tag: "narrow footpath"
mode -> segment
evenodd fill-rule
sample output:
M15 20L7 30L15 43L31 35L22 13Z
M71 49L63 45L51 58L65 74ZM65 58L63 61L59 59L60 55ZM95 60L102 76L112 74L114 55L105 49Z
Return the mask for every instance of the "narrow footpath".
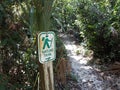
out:
M82 88L71 88L71 90L120 90L120 77L115 78L115 77L110 75L104 76L103 75L103 74L98 72L95 67L88 64L88 62L92 57L85 56L85 48L83 46L77 45L75 40L74 39L72 35L61 34L60 36L63 41L64 44L67 51L67 55L69 59L69 61L71 65L71 74L73 74L76 78L78 83L77 84Z

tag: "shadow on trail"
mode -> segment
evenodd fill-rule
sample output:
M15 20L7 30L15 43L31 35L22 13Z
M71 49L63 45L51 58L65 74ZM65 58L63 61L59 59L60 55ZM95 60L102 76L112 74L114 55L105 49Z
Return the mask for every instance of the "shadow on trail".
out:
M88 60L89 62L91 58L89 57L84 57L83 52L84 54L85 49L84 47L79 45L80 44L76 44L76 42L72 35L69 35L63 34L62 33L61 38L64 44L67 51L67 55L70 63L71 65L71 70L72 68L71 72L74 76L75 75L79 85L82 88L78 89L75 89L76 90L116 90L118 89L114 89L114 81L111 81L114 79L108 76L105 78L92 67L94 66L90 66L88 63ZM77 52L78 49L80 52L80 53L78 56L76 52ZM70 90L74 90L74 89L70 89Z

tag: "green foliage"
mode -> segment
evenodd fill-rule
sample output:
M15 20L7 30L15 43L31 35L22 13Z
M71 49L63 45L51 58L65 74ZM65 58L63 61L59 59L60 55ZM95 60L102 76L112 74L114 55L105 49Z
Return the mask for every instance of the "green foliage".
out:
M13 1L8 0L6 1L2 1L2 3L0 3L0 47L0 66L3 66L1 67L0 68L0 78L0 89L5 90L17 90L21 89L28 90L37 89L36 85L38 84L37 81L39 76L38 73L38 58L36 41L37 36L36 36L38 32L51 30L50 29L51 23L50 20L53 0L34 0L36 1L26 0L23 1L19 0L11 0ZM60 52L62 48L64 53L65 48L61 47L61 42L57 42L57 46L60 46L57 48L57 52ZM57 58L61 57L65 54L61 52L61 55L56 55L58 56ZM58 37L57 39L57 40L59 41ZM4 75L6 76L4 79Z
M26 2L21 2L6 0L7 1L2 1L0 4L0 15L1 13L0 20L0 89L3 90L13 90L22 89L29 90L34 88L33 85L35 81L36 76L38 72L38 66L36 62L37 58L36 48L35 45L34 40L31 41L31 34L28 23L29 22L27 16L28 16L28 12L26 12L22 9L26 9L27 8L22 7L22 5L24 6ZM17 12L16 11L16 10L20 10L19 13ZM22 12L23 13L25 13L25 15L23 14L23 16L22 18ZM26 17L24 20L23 18L24 17ZM29 9L25 10L27 11Z
M73 81L78 82L77 77L73 74L69 74L68 77Z
M7 89L6 86L8 82L8 80L6 76L2 74L0 74L0 89L5 90Z
M106 62L111 61L119 61L120 55L120 1L118 0L63 0L55 0L54 5L52 5L52 4L54 0L6 0L2 1L0 1L0 89L3 90L20 90L18 89L30 90L34 88L36 89L36 85L38 76L38 63L37 65L38 59L36 42L36 38L37 32L52 30L56 32L61 29L64 31L66 31L70 29L75 30L75 32L79 29L82 36L86 41L87 45L90 49L94 51L94 56L99 58ZM57 59L62 58L66 58L66 51L62 41L56 36L57 45ZM77 51L76 53L78 54L81 52ZM87 55L91 52L86 52ZM50 23L52 18L52 25ZM52 13L52 17L51 16Z
M56 0L56 2L55 2L53 11L52 15L53 19L53 24L55 28L56 26L57 30L63 29L61 30L64 32L70 29L74 28L74 24L76 17L76 11L77 9L76 4L77 0Z
M88 47L94 51L94 56L97 57L102 58L104 62L113 61L119 60L120 52L120 21L119 23L120 17L120 13L119 8L120 10L120 4L119 0L113 1L114 0L107 1L109 0L105 1L104 0L95 2L96 1L90 0L79 0L78 6L79 8L79 12L78 21L76 21L79 26L81 30L81 32L84 36L86 38Z
M77 50L76 53L76 55L79 55L81 53L80 50Z
M57 36L55 37L57 37L56 40L56 45L57 49L56 47L56 52L57 56L56 54L57 57L56 57L58 61L60 58L66 58L67 56L66 50L64 45L60 38Z

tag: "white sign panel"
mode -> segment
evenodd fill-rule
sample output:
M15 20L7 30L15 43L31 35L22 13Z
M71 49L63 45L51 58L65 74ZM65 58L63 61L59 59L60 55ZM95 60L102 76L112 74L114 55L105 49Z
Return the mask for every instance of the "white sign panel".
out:
M41 32L38 36L38 49L39 59L40 63L45 63L43 62L51 61L55 60L56 56L56 48L55 37L55 33L50 31L51 32Z

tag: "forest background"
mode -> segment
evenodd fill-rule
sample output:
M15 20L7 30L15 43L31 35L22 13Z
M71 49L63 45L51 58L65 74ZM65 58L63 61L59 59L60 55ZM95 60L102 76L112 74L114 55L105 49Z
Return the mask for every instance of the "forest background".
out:
M118 0L54 0L56 1L50 0L33 0L35 1L27 0L1 0L0 3L0 88L3 90L9 89L10 90L17 89L21 89L21 88L26 90L36 88L36 83L38 72L39 71L37 50L36 39L37 32L41 32L43 28L46 28L46 31L53 31L56 33L57 51L57 55L56 62L54 62L54 68L61 57L65 58L67 57L65 49L64 45L63 47L63 42L59 39L58 34L61 30L63 34L64 33L71 33L79 40L79 44L80 42L84 43L86 47L94 52L94 58L99 58L102 64L107 63L112 63L116 61L120 62L120 1Z

